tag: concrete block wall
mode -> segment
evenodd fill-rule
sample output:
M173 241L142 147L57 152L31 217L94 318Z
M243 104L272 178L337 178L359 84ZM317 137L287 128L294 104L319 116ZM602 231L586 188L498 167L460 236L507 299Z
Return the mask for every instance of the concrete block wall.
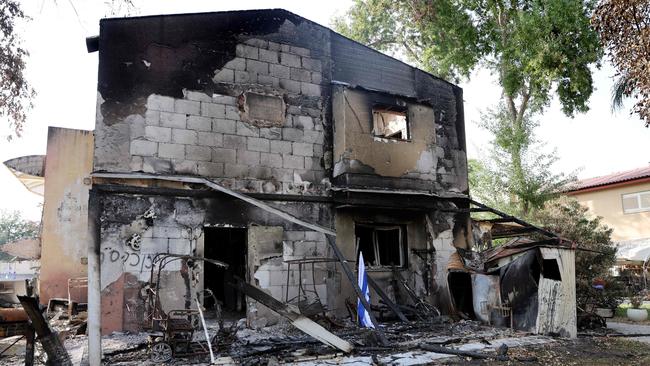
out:
M196 237L182 225L172 226L163 226L155 225L133 232L128 226L116 224L102 231L103 238L101 247L102 281L104 288L124 273L129 273L141 281L148 281L154 258L157 254L166 253L185 255L191 255L196 249ZM139 251L126 244L133 234L141 235ZM164 272L177 271L181 269L181 261L174 261L164 267Z
M142 305L142 299L135 290L149 281L153 260L157 253L168 253L202 255L205 245L213 245L203 241L203 228L207 225L228 225L236 227L246 227L248 223L255 223L249 229L249 258L256 257L256 262L248 268L253 270L252 282L279 300L285 300L287 293L287 276L289 276L289 299L296 297L299 283L307 290L316 290L324 305L327 297L326 278L330 275L324 264L316 265L314 276L311 275L311 267L303 266L303 273L300 277L297 265L293 265L290 272L285 260L312 257L331 257L324 237L320 233L302 230L277 217L264 215L238 200L210 199L199 199L159 196L137 196L121 194L104 196L103 205L101 240L102 293L106 300L103 311L113 330L125 329L125 319L137 319L128 311ZM182 261L174 261L166 266L161 276L160 287L161 300L166 310L186 308L187 284L183 276ZM286 204L283 209L294 214L302 212L321 225L330 226L326 205ZM135 249L128 244L135 233L139 236L139 249ZM278 240L269 241L266 229L270 232L280 230ZM310 292L307 296L309 301L315 300L315 294ZM265 313L264 317L268 322L275 318ZM262 313L257 305L258 315ZM243 216L245 211L251 216ZM151 220L144 220L145 215ZM257 236L251 234L255 230Z
M256 283L259 287L268 291L272 296L281 301L294 300L294 305L298 294L299 284L305 290L308 301L316 301L316 292L323 305L327 306L327 286L326 282L329 275L326 262L314 264L313 275L311 264L303 264L301 272L297 263L290 266L285 261L308 258L323 257L331 257L328 246L322 234L314 231L291 230L283 232L283 244L282 257L273 258L263 262L254 275ZM289 288L287 293L287 279Z
M154 94L148 96L144 118L132 121L143 126L131 126L130 157L130 170L152 173L197 175L213 178L230 187L246 191L272 193L302 193L315 192L325 176L323 161L324 140L323 121L323 103L321 85L323 81L321 59L311 58L309 49L257 39L250 39L236 46L236 57L214 72L213 81L229 94L207 94L203 92L185 90L183 99ZM253 119L245 113L245 93L273 96L282 99L281 110L265 107L262 118ZM279 115L285 116L282 121L271 121Z

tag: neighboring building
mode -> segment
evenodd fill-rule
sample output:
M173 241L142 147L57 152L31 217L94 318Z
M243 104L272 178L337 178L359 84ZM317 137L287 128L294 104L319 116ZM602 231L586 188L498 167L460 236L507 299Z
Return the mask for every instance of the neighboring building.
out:
M15 248L16 255L28 258L40 258L40 271L38 275L39 297L41 303L47 305L51 298L68 298L68 280L87 276L88 192L90 188L90 175L92 168L94 143L92 131L88 131L55 127L48 127L48 134L46 155L25 156L3 162L29 190L44 197L40 247L28 246L23 243L20 248Z
M613 229L612 239L618 244L619 250L617 255L620 263L630 261L639 263L645 261L650 255L650 166L635 169L583 180L576 183L567 194L575 198L594 215L602 217L605 224Z
M28 287L38 293L41 249L41 237L36 238L27 238L3 244L0 248L0 307L14 307L20 303L15 295L24 295L28 293ZM29 191L43 197L44 191L44 155L30 155L7 160L3 164Z
M47 150L45 165L44 199L41 242L40 301L46 305L51 298L69 298L68 280L87 277L88 209L88 194L90 187L89 175L92 170L93 149L94 145L92 131L50 127L48 131ZM84 302L83 298L77 300Z
M0 262L0 307L10 307L15 306L20 303L15 295L24 295L30 293L28 287L38 288L38 273L40 265L39 260L15 260L13 261L4 261Z

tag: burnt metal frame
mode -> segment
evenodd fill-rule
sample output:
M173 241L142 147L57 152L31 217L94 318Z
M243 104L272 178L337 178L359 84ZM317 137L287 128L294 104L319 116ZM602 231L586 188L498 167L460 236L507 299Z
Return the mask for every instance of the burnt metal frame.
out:
M315 280L315 263L325 263L338 262L338 260L334 258L318 257L312 257L310 258L303 258L283 261L287 264L287 276L285 296L285 303L289 303L297 298L299 303L303 294L307 300L306 292L314 292L317 301L322 304L320 297L316 289ZM291 264L298 264L298 282L299 280L298 289L298 294L290 299L289 298L289 285L291 273ZM302 269L304 264L311 265L312 283L313 290L304 290L302 282ZM324 306L322 310L325 310Z
M158 266L155 284L155 289L150 288L147 294L147 303L151 310L149 314L145 314L145 319L151 317L151 329L155 328L154 320L160 320L163 318L156 319L156 316L161 317L157 312L163 310L157 308L160 304L159 292L160 284L160 279L163 268L170 263L177 260L191 260L207 262L226 269L230 266L226 263L208 258L194 256L173 254L169 253L158 253L152 260L152 264L150 272L149 286L154 286L154 272L156 269L156 265Z
M499 237L505 237L518 235L531 232L536 232L546 237L556 244L561 244L568 241L554 233L522 220L498 210L471 199L466 200L472 205L476 206L479 209L474 211L471 207L469 212L488 212L498 216L498 219L479 220L476 221L481 221L495 223L515 223L521 226L521 230L514 231L503 236L496 236Z
M172 357L177 356L177 345L183 343L186 351L182 353L183 356L205 354L209 353L211 349L211 345L204 346L203 342L192 342L194 330L193 322L189 322L192 329L178 329L173 326L172 318L178 318L177 315L186 315L188 318L200 313L200 311L187 309L181 310L172 310L166 314L161 310L159 293L161 273L165 266L174 261L182 260L203 261L217 266L226 269L229 265L223 262L203 257L165 253L158 253L152 260L152 265L150 273L149 287L147 293L147 307L150 311L144 315L146 319L150 318L151 322L150 324L151 330L155 332L162 331L162 342L167 343L171 347ZM154 286L154 273L157 269L156 281ZM206 342L213 342L214 339L206 339Z

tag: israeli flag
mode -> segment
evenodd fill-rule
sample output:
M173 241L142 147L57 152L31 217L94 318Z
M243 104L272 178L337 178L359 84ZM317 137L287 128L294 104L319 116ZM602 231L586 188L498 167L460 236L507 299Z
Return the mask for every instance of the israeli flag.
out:
M367 275L365 270L365 266L362 253L360 251L359 255L358 266L358 284L361 291L367 302L370 303L370 299L369 292ZM359 325L363 327L374 328L375 327L371 320L368 312L370 309L366 310L363 305L360 299L357 300L358 303L357 306Z

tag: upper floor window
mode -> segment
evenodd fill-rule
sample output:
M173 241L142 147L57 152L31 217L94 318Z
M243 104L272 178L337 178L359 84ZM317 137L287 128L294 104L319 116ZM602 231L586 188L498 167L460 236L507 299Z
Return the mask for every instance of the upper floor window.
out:
M646 211L650 211L650 191L643 191L645 192L640 192L622 195L622 199L623 209L624 213L633 213Z
M363 253L364 260L367 267L406 267L407 263L406 258L406 227L402 225L378 224L355 224L355 232L357 248L357 259L360 252Z
M393 106L395 107L377 106L373 108L373 135L377 137L400 140L410 140L410 134L409 125L407 117L407 109L404 107Z

